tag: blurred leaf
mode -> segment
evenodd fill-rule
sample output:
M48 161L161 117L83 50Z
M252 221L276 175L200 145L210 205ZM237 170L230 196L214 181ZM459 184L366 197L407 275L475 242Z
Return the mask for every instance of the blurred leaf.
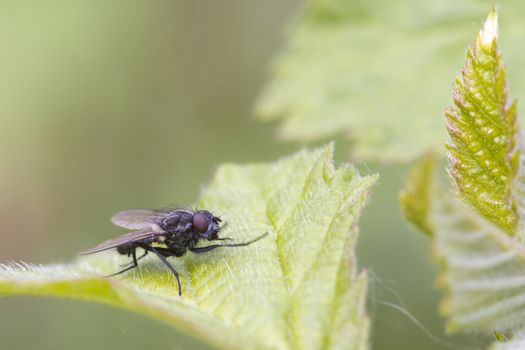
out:
M494 335L495 339L499 342L504 342L508 341L508 340L505 335L501 332L497 331L494 331Z
M424 228L431 227L433 250L440 262L441 272L438 284L446 290L446 296L441 306L441 312L448 317L447 330L452 331L479 331L489 334L495 334L498 341L492 347L496 349L518 349L523 340L522 330L525 325L525 246L517 238L507 235L519 229L516 223L518 215L522 213L523 191L523 169L517 169L523 163L523 150L517 129L515 104L508 105L505 74L497 47L497 14L494 9L488 17L472 49L467 52L467 62L462 73L462 79L457 79L454 97L456 107L446 112L447 124L453 144L448 146L450 171L458 190L455 196L445 192L432 174L433 166L426 164L427 160L416 165L412 173L418 181L408 181L404 203L406 212L412 207L421 208L406 217L416 225L422 221L429 222ZM514 336L510 342L501 342L505 331ZM461 197L468 206L456 197Z
M525 311L525 247L507 234L452 197L445 197L437 201L439 206L433 216L436 223L435 242L436 253L443 263L444 272L440 279L441 286L447 289L447 297L441 308L442 313L449 317L448 327L449 331L462 330L482 330L490 333L494 330L515 330L517 325L525 326L523 315Z
M492 335L494 330L514 333L525 325L523 315L525 311L525 246L483 217L445 191L436 181L431 181L436 177L430 173L432 168L422 162L416 165L417 172L424 170L422 174L431 190L432 198L424 200L432 202L432 206L419 206L428 210L417 212L422 217L408 216L412 223L416 225L423 220L430 222L433 251L440 264L440 274L437 284L445 290L446 296L441 305L441 313L448 317L447 329L452 332L459 331L479 331ZM409 202L418 202L427 194L416 191L406 191ZM427 193L427 188L417 187Z
M472 48L467 51L467 60L462 72L462 78L457 78L454 94L455 107L446 111L447 127L453 143L446 146L450 167L450 172L462 197L485 217L511 234L515 233L518 219L515 200L511 190L511 185L517 172L519 156L517 149L518 139L518 130L516 110L516 101L510 103L507 98L507 83L506 72L501 60L501 55L498 50L498 22L497 15L494 10L486 20L483 28L479 33Z
M434 230L431 223L426 215L431 211L430 207L434 196L430 193L434 190L433 180L436 157L432 154L427 154L412 168L407 181L405 189L401 191L400 197L400 201L403 211L406 220L412 223L423 232L430 235Z
M410 160L429 150L441 152L444 129L438 116L448 101L448 87L461 59L464 45L469 39L472 28L493 5L493 1L416 0L380 1L310 0L306 8L292 28L287 46L274 65L272 77L261 98L257 111L261 120L281 120L278 132L280 137L292 140L311 141L342 133L348 134L354 144L352 151L359 158L400 161ZM521 45L525 32L522 22L525 7L523 2L510 0L502 5L507 23L508 45L518 63L523 60ZM516 83L524 93L525 74L516 67Z
M369 323L365 310L367 275L356 268L354 252L357 236L357 220L376 176L360 176L354 167L345 164L336 170L332 163L333 146L329 146L312 152L305 151L271 164L224 165L219 168L214 180L203 193L198 206L221 214L229 223L223 234L242 242L267 231L271 235L248 247L211 252L201 256L191 255L171 261L182 277L183 298L179 298L173 275L155 259L149 260L138 269L121 277L106 279L99 276L116 271L124 259L109 252L83 258L69 265L38 266L26 264L4 264L0 270L0 294L7 295L23 294L68 297L105 303L143 313L165 321L217 347L227 349L363 349L367 347Z
M507 340L504 336L504 339L500 339L495 343L493 345L490 349L493 350L520 350L525 348L525 335L522 331L519 334L515 336L511 341Z

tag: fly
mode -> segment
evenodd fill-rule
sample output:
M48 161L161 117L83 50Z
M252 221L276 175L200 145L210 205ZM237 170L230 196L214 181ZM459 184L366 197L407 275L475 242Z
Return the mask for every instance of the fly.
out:
M247 242L239 243L216 244L197 247L199 240L218 241L232 240L228 238L219 238L219 233L225 224L221 226L221 219L205 209L196 211L185 209L151 210L142 209L121 211L111 218L113 224L133 231L110 240L103 242L96 246L80 253L80 255L87 255L111 249L116 249L118 253L132 258L131 264L122 270L112 274L106 277L118 275L138 267L138 261L146 256L150 252L156 255L170 270L176 278L179 293L181 297L181 285L178 273L174 267L168 262L167 258L172 256L181 257L188 251L198 254L204 253L220 247L239 247L249 245L265 237L267 233ZM143 249L144 253L138 257L136 253L137 248Z

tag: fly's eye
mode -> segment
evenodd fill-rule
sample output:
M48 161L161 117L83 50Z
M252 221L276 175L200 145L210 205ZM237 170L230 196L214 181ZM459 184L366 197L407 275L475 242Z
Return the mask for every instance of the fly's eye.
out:
M193 226L196 232L201 233L203 233L207 231L209 222L208 221L208 217L203 213L196 213L193 218Z

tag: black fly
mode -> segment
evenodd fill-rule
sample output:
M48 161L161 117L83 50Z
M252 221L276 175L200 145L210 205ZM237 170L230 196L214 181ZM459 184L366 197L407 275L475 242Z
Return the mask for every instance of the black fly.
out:
M218 234L225 225L220 225L221 219L208 211L204 210L194 211L185 209L151 210L138 209L119 212L110 219L115 225L129 229L135 230L121 236L104 242L79 254L86 255L114 248L121 254L132 258L132 263L122 270L106 277L117 275L138 267L138 261L150 252L156 255L172 272L176 278L179 292L181 296L181 286L178 273L166 258L173 256L179 257L184 255L188 250L198 254L207 252L220 247L235 247L246 246L259 240L268 234L266 233L250 241L242 243L216 244L199 247L195 246L201 239L211 241L232 240L228 238L219 238ZM138 258L136 252L137 248L142 248L145 252Z

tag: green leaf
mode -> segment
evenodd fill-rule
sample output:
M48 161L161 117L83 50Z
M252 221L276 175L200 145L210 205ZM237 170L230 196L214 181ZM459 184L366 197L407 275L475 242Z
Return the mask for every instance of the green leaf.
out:
M454 95L455 106L445 112L448 130L453 143L447 146L447 152L450 165L450 173L454 179L461 196L484 216L511 234L516 232L518 220L516 200L511 192L511 186L517 173L519 159L518 144L518 130L516 110L516 102L508 102L506 72L501 60L501 55L498 50L498 27L497 14L494 10L488 17L483 28L479 33L472 48L468 50L466 63L462 71L462 76L456 80Z
M227 349L367 349L369 321L365 311L367 275L357 269L354 253L357 236L357 221L376 176L360 176L354 166L344 165L335 169L332 162L332 145L313 151L304 151L274 163L241 165L227 164L219 168L213 181L204 191L197 206L220 213L228 224L222 234L243 242L268 231L271 235L247 247L218 250L202 255L189 255L171 260L181 277L183 297L179 298L173 275L155 259L147 257L140 269L118 277L106 279L99 276L116 271L125 259L111 252L85 257L67 265L38 266L26 264L3 265L0 269L0 295L28 294L75 298L105 303L142 313L167 322L217 347Z
M522 242L525 194L525 155L522 138L518 130L515 103L510 103L507 98L506 75L498 48L498 15L494 9L489 15L473 46L467 53L467 59L461 79L457 78L454 95L455 107L446 112L447 126L453 143L447 147L451 175L457 187L455 196L443 190L433 174L433 167L425 162L418 163L411 172L403 203L407 219L417 225L424 222L432 237L433 251L440 263L439 285L445 289L446 296L441 306L441 312L448 317L447 330L452 331L476 331L495 335L497 341L491 349L519 349L524 343L525 316L525 246ZM512 335L511 340L506 341L506 333Z
M433 216L437 227L435 234L435 246L437 254L443 264L445 273L440 278L442 286L446 288L448 295L441 308L442 313L449 317L448 329L452 331L457 330L482 330L490 333L494 330L515 330L516 325L525 326L523 315L525 311L525 247L507 234L458 201L444 196Z
M492 335L494 331L503 332L518 333L513 342L519 339L519 330L525 326L525 246L446 191L437 182L432 168L423 162L418 162L412 172L419 174L420 183L425 183L427 188L416 186L420 191L406 191L408 197L405 202L414 203L420 201L431 202L433 206L426 206L421 203L415 205L424 209L408 217L415 225L424 220L430 223L427 227L431 227L432 250L440 266L439 286L444 288L446 296L440 307L441 313L448 318L447 330L451 332L459 331L480 332ZM432 197L424 199L429 186Z
M257 110L260 120L280 120L278 135L287 140L312 141L343 133L353 141L352 151L357 158L392 161L409 161L428 151L441 154L445 130L438 116L448 103L450 80L460 63L465 43L470 40L472 29L492 5L494 1L415 0L383 1L311 0L292 28L287 45L274 64L271 78L261 97ZM518 1L505 1L501 8L505 13L508 34L506 43L516 65L514 73L517 91L525 93L525 72L520 68L524 58L521 48L525 30L522 24L525 3Z
M409 175L405 189L400 192L400 201L406 221L413 223L419 229L425 233L430 235L435 230L427 215L431 210L433 196L432 191L434 190L433 179L436 157L432 154L428 154L421 159L418 166L413 168Z
M494 350L520 350L524 348L525 348L525 334L524 332L520 332L520 333L513 337L514 338L510 340L504 339L497 339L498 341L494 343L492 347L489 349Z
M503 333L498 331L494 331L494 338L499 342L504 342L508 341L507 337Z

